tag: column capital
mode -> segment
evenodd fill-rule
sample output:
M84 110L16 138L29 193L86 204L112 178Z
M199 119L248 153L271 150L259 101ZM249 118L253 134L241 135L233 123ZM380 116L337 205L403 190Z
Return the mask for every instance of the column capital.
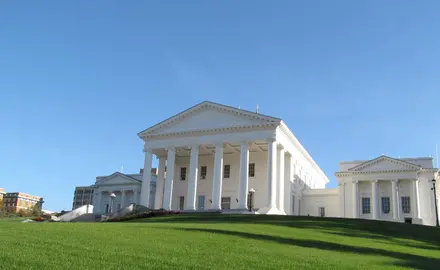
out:
M146 153L152 154L152 149L150 148L145 148L144 147L143 152Z
M170 151L175 152L176 150L177 149L173 146L169 147L167 147L166 150L168 153Z
M200 144L190 144L192 145L188 145L188 149L194 150L193 149L199 150L199 148Z
M284 146L281 144L277 144L277 149L280 150L284 150Z
M217 142L219 143L215 143L215 146L216 148L219 147L223 148L224 146L224 142Z
M359 180L353 180L352 183L354 184L358 184L359 182Z
M397 182L400 180L396 179L392 179L391 182L399 183Z
M373 179L375 180L371 180L371 182L376 184L380 181L377 179Z
M347 183L340 183L338 186L344 187L346 184Z
M272 143L276 141L276 139L274 138L267 138L264 140L268 143Z

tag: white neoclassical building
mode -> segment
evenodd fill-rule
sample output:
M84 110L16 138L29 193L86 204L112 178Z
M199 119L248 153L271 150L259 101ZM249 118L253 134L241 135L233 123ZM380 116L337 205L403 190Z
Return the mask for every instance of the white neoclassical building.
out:
M397 159L385 156L381 156L372 160L344 162L340 163L340 171L335 174L339 183L338 193L339 203L339 213L341 217L376 219L430 225L435 225L436 220L435 203L432 180L436 178L438 174L438 169L433 167L433 159L429 157L421 158L399 158Z
M300 188L324 188L329 181L327 177L281 119L210 102L203 102L137 134L144 140L145 162L144 172L151 169L153 155L157 155L158 161L157 191L154 208L193 210L213 210L226 209L246 211L249 206L263 214L282 214L296 212L292 207L299 206L293 183L294 179L301 183ZM141 205L150 200L150 187L151 175L144 173L141 197Z
M324 188L329 180L323 172L281 119L211 102L202 102L137 134L144 142L145 159L143 172L153 171L153 156L157 156L157 173L127 175L119 173L97 178L94 187L93 202L95 213L107 213L111 200L109 194L116 193L114 207L118 209L131 203L139 204L158 209L196 211L218 210L243 212L249 210L262 214L280 214L375 219L431 225L435 225L436 219L432 179L439 178L438 169L433 167L433 158L394 158L383 156L370 160L341 162L336 177L339 184L338 188Z
M74 195L74 209L80 206L84 205L83 200L87 197L92 197L93 211L96 214L108 214L110 211L114 213L132 204L139 204L142 182L143 170L136 174L125 174L120 172L116 172L107 176L98 176L94 185L86 187L76 187ZM151 207L154 205L154 198L156 190L156 175L153 169L150 174L151 175L150 188L150 203L147 205ZM112 199L111 194L115 194Z

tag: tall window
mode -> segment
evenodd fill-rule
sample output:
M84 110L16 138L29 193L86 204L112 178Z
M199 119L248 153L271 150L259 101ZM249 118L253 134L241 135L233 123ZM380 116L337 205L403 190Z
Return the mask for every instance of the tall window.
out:
M179 199L179 210L183 210L184 208L184 196L180 196Z
M295 197L296 196L292 195L291 206L291 213L294 214L295 212Z
M405 197L401 197L402 207L403 214L404 213L410 213L411 211L410 201L410 197L406 196Z
M203 210L205 206L205 196L198 196L198 204L197 209L199 209Z
M224 173L223 175L225 175L222 177L226 178L230 178L230 165L224 165L224 170L223 174Z
M254 177L255 175L255 163L249 163L249 169L248 176L250 177Z
M370 214L370 198L368 197L363 197L362 200L362 214Z
M390 213L390 198L388 197L383 197L381 198L382 208L382 213L386 214Z
M206 178L207 172L207 166L202 166L201 169L201 178L204 179Z
M321 217L325 217L325 208L323 207L319 207L319 216Z
M230 209L231 199L231 197L222 197L221 200L221 208L224 209Z
M181 167L180 170L180 180L186 180L186 167Z

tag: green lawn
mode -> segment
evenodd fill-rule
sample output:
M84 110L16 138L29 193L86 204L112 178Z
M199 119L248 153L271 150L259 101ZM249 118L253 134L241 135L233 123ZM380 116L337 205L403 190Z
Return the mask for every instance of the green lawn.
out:
M298 217L251 215L206 215L185 215L146 219L135 222L115 223L31 223L27 224L0 221L0 269L198 269L391 269L408 268L421 269L440 269L440 228L386 222Z

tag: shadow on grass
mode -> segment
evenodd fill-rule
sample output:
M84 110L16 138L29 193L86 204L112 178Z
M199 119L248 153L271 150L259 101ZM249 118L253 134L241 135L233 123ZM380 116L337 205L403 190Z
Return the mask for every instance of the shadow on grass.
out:
M389 241L389 242L410 247L431 250L440 250L440 229L435 227L408 224L393 222L369 220L334 218L326 218L294 216L249 215L199 214L182 214L184 215L172 216L162 218L144 219L136 222L163 223L209 223L213 224L218 223L266 224L296 228L313 229L319 230L325 233L333 234L342 236ZM417 241L422 243L410 243L403 240Z
M410 267L416 269L432 269L438 270L438 266L440 265L440 259L431 258L392 251L363 247L350 246L346 245L322 241L286 238L282 237L233 231L214 229L190 228L172 228L178 230L194 232L201 232L219 234L234 236L251 239L255 239L260 240L301 247L306 248L312 248L330 251L336 251L363 255L384 256L400 260L394 264L398 266Z

